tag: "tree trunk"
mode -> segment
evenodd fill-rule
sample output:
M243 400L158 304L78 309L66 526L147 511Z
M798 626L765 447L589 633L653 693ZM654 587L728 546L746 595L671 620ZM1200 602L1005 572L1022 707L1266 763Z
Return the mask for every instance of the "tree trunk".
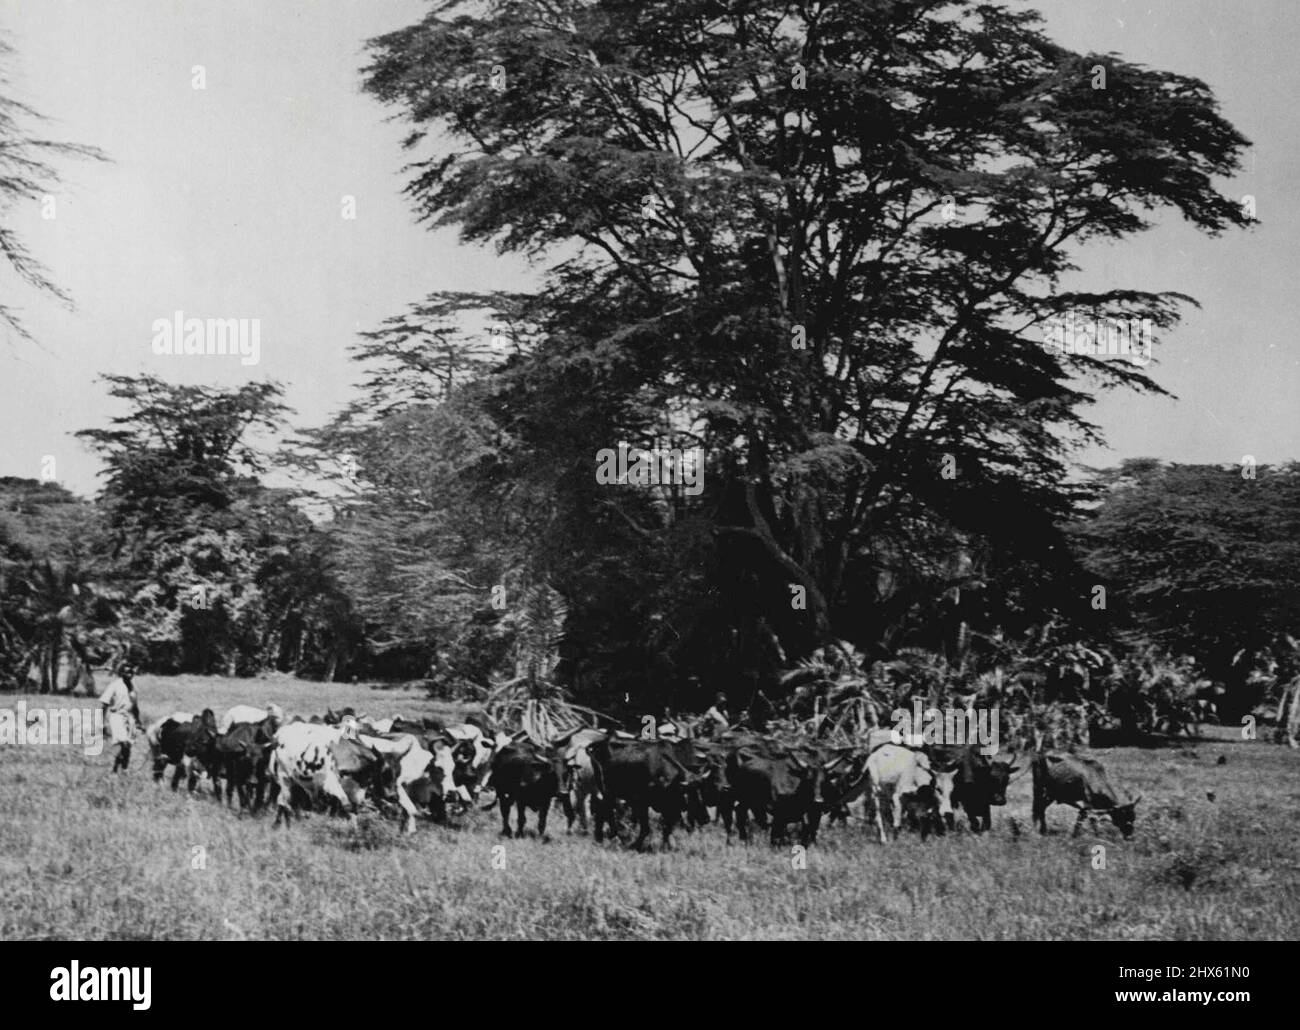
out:
M92 697L96 696L92 661L84 640L73 633L69 638L69 646L76 658L78 671L77 683L84 683L85 691L85 696ZM69 686L69 694L72 690L74 685Z
M59 645L56 637L47 641L42 651L40 659L41 676L40 681L40 694L51 694L57 692L57 666Z
M745 491L746 504L754 526L747 531L760 541L771 558L790 576L794 583L804 587L808 610L814 621L815 637L819 645L833 643L835 638L832 630L828 600L815 576L805 568L782 548L761 509L758 501L754 481L746 480Z
M82 672L82 665L74 651L70 650L68 657L63 694L72 694L80 683Z

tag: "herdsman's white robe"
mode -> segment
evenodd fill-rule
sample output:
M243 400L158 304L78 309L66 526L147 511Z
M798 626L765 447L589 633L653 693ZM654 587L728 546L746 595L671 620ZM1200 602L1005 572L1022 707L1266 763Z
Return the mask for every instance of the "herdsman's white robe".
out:
M120 677L112 680L98 700L107 707L111 744L131 743L133 732L136 700L133 693Z

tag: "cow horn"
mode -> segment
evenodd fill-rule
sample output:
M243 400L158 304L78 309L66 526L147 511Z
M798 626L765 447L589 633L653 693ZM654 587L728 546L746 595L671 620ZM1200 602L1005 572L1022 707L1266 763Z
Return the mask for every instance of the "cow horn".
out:
M789 756L796 766L802 770L806 770L808 766L794 751L789 752Z

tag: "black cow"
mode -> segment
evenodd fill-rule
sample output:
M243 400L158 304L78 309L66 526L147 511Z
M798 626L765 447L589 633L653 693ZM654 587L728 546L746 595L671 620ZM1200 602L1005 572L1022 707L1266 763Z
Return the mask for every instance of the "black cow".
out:
M742 840L749 839L748 818L750 813L766 816L770 821L770 840L773 845L780 843L791 823L800 825L800 840L805 846L814 843L823 812L833 803L827 791L827 775L819 756L811 752L801 756L797 751L772 745L764 746L745 745L732 752L727 761L727 778L735 799L736 827Z
M271 753L275 747L275 719L268 718L260 722L237 724L215 740L215 759L219 774L226 779L226 803L230 805L233 794L238 793L241 812L249 807L255 814L263 805L269 780L268 770Z
M200 768L207 772L212 782L214 796L220 801L221 793L220 779L222 774L222 764L217 749L217 743L220 736L215 718L210 709L205 709L189 737L186 747L186 755L192 767L196 763Z
M822 792L825 800L824 814L832 826L836 821L846 824L849 816L848 804L866 792L868 785L865 768L869 752L858 747L836 747L825 745L818 745L813 747L805 747L800 753L817 760L822 766L825 778Z
M688 828L705 825L711 821L710 808L716 809L717 817L723 824L729 839L732 831L735 802L726 769L730 749L714 744L695 741L692 745L691 763L683 763L693 775L687 787L686 812L686 824ZM674 755L680 755L680 748L675 748Z
M179 722L169 717L154 729L151 727L149 739L151 754L153 777L155 782L161 782L169 763L175 766L172 784L173 791L177 790L180 781L187 771L183 764L184 750L189 735L197 719L193 718L186 722ZM193 782L189 787L193 790Z
M955 771L951 800L954 807L960 805L966 813L972 830L977 833L991 829L991 806L1005 806L1007 789L1012 774L1020 768L1014 764L1014 754L1006 759L990 758L981 753L976 744L956 747L936 745L925 748L935 771Z
M565 777L564 761L561 753L545 749L528 740L523 740L500 749L492 758L490 773L492 786L496 793L502 819L502 836L512 837L508 815L513 804L517 812L515 836L522 837L525 831L527 807L537 812L537 836L546 841L546 827L552 799L561 794L567 810L568 800L562 789ZM457 781L461 779L458 759Z
M1051 803L1061 803L1076 807L1079 813L1071 836L1078 836L1085 817L1101 812L1106 814L1127 840L1134 833L1135 809L1141 797L1121 802L1118 792L1112 787L1101 764L1095 760L1071 754L1043 753L1034 756L1032 764L1033 792L1033 820L1043 834L1047 832L1045 814Z
M615 825L617 802L626 802L637 821L640 833L633 846L639 850L644 847L650 832L649 811L653 807L661 816L662 845L670 848L672 832L688 802L688 789L695 780L686 763L687 750L676 753L681 745L692 746L690 741L674 742L663 740L625 740L609 737L587 746L592 762L595 791L593 798L594 840L603 841L606 825Z
M215 739L216 727L215 715L211 709L205 709L202 714L185 723L176 722L169 718L159 728L153 756L153 777L156 783L161 781L169 764L176 766L170 787L176 791L182 776L187 777L187 788L191 793L195 790L200 773L203 769L202 759L210 756L210 742Z

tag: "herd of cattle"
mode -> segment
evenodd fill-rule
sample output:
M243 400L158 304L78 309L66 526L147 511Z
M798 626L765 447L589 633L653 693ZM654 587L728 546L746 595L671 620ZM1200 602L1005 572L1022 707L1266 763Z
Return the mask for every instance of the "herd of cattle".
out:
M508 734L477 720L449 726L433 719L359 718L352 712L287 720L275 704L264 709L237 705L218 721L210 708L197 715L177 711L147 729L155 781L173 765L172 790L185 778L191 793L205 776L219 798L224 783L226 803L255 813L265 805L276 805L275 825L289 824L298 809L323 809L352 816L368 801L382 810L400 810L405 832L414 833L419 816L445 823L449 806L471 807L490 791L500 809L503 836L523 834L529 808L536 813L536 833L544 839L551 805L558 801L572 831L575 821L598 841L618 832L625 814L637 825L636 849L644 847L651 832L650 810L660 814L663 847L669 847L676 826L693 829L715 821L747 841L752 817L776 845L794 831L803 845L814 843L821 820L847 820L855 803L883 844L906 828L925 836L953 829L956 811L964 811L975 833L992 829L991 807L1005 805L1007 787L1018 768L1013 757L988 756L972 746L911 746L887 730L877 730L859 744L836 747L813 741L790 744L746 730L727 731L711 739L640 738L618 731L583 728L541 746L522 733ZM1045 833L1047 806L1060 802L1077 808L1076 835L1088 815L1106 814L1126 837L1133 833L1136 799L1121 798L1097 761L1072 754L1033 754L1033 822Z

